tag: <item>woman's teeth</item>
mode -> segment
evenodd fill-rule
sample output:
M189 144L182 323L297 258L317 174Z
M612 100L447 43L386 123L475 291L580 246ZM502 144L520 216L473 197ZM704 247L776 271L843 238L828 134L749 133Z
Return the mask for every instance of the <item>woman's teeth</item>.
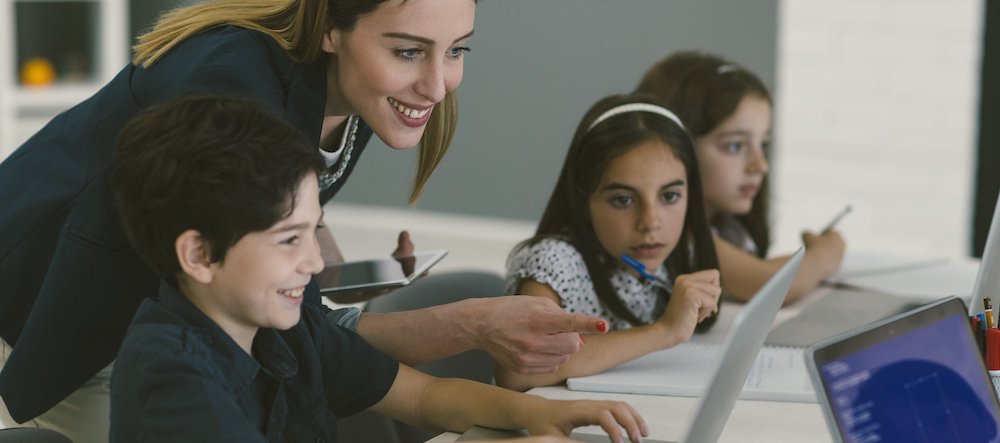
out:
M304 292L304 288L298 288L300 289L286 290L281 290L278 292L288 297L294 298L298 298L303 296Z
M429 112L432 108L422 110L418 110L410 108L404 106L399 102L389 97L390 104L394 106L398 112L410 118L417 119L421 118Z

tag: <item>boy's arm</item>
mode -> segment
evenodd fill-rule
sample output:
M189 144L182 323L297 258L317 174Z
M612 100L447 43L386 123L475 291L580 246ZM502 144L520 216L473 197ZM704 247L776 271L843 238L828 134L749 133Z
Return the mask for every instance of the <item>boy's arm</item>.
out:
M444 379L434 378L401 364L395 381L386 396L371 408L375 411L416 426L443 431L462 432L474 425L500 429L526 429L533 435L568 435L574 427L592 424L600 425L615 442L625 438L620 428L624 427L630 440L638 442L641 436L648 436L648 429L642 417L629 404L612 401L560 401L514 392L493 386L461 379Z
M416 310L391 313L363 313L358 323L357 332L377 348L406 364L415 365L453 355L473 349L480 349L488 353L499 364L517 373L528 374L551 373L581 347L580 333L598 333L597 325L604 319L584 315L567 313L549 300L527 296L505 296L488 298L472 298L453 303Z

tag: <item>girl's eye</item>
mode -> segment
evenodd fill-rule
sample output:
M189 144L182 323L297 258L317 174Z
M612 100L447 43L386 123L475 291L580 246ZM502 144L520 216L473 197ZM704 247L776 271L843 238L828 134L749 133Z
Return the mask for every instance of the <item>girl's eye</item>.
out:
M681 194L677 192L671 191L666 191L662 195L663 200L668 203L674 203L680 200Z
M766 155L770 150L772 143L773 142L769 139L765 140L761 143L761 147L765 154Z
M611 205L617 208L623 208L627 207L633 203L633 199L629 196L619 195L621 196L614 196L610 199Z
M739 141L732 142L724 143L723 148L726 153L732 154L736 154L741 152L743 148L743 143Z
M463 57L467 53L471 52L471 48L467 47L454 47L449 49L448 54L451 58L459 59Z
M409 61L413 60L420 56L423 52L423 50L418 48L410 48L408 49L400 49L394 50L395 55L400 58Z

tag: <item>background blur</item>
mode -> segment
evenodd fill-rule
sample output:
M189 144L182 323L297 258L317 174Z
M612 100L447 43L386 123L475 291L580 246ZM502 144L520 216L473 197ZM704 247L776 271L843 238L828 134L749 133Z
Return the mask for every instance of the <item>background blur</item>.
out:
M553 187L575 126L586 109L601 96L630 91L650 64L676 50L701 49L732 59L758 74L772 87L776 99L772 180L774 253L790 252L798 245L801 229L818 229L846 204L853 204L855 211L840 224L850 250L951 258L972 255L985 234L983 218L991 216L1000 180L1000 159L988 136L989 124L991 83L982 83L992 51L988 4L981 0L768 0L750 2L715 0L485 0L478 5L476 28L460 94L460 125L450 151L414 208L406 205L416 151L394 151L373 140L347 185L327 210L328 220L349 258L384 255L393 249L397 231L410 228L419 249L450 249L445 266L501 270L510 246L530 235ZM56 113L87 97L127 62L131 38L146 29L160 12L186 2L167 0L0 0L0 131L0 158L8 154Z

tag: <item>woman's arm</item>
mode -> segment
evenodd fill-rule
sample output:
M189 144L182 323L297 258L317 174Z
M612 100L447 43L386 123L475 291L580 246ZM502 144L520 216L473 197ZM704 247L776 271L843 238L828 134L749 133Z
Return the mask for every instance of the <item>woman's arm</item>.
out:
M594 374L655 351L669 348L689 340L696 325L714 311L721 291L718 285L718 271L710 270L677 277L674 291L665 313L658 319L650 324L612 332L602 335L591 335L586 337L586 344L553 373L524 375L515 373L504 368L497 368L495 374L497 385L520 391L536 386L545 386L563 383L567 378ZM547 285L530 279L524 279L518 292L558 302L560 297Z
M610 401L560 401L514 392L493 386L461 379L438 379L401 365L396 379L386 396L371 408L375 411L419 427L443 431L462 432L475 425L499 429L526 429L533 435L567 435L574 427L590 424L600 425L615 442L622 438L621 427L626 429L630 441L637 442L648 433L648 428L639 413L626 403Z
M749 300L781 267L789 259L789 255L768 259L762 259L746 252L718 236L714 236L722 274L722 282L724 291L743 301ZM793 301L813 290L826 278L833 274L839 267L842 260L845 248L843 237L834 229L822 235L818 236L808 233L803 233L803 239L806 249L802 264L792 283L790 290L785 299L785 303Z
M371 344L402 362L413 365L457 354L472 349L484 350L500 365L518 373L550 373L581 348L578 333L597 333L601 318L567 313L549 301L534 297L520 296L504 296L487 298L472 298L453 303L416 310L390 313L364 313L358 323L358 332Z

